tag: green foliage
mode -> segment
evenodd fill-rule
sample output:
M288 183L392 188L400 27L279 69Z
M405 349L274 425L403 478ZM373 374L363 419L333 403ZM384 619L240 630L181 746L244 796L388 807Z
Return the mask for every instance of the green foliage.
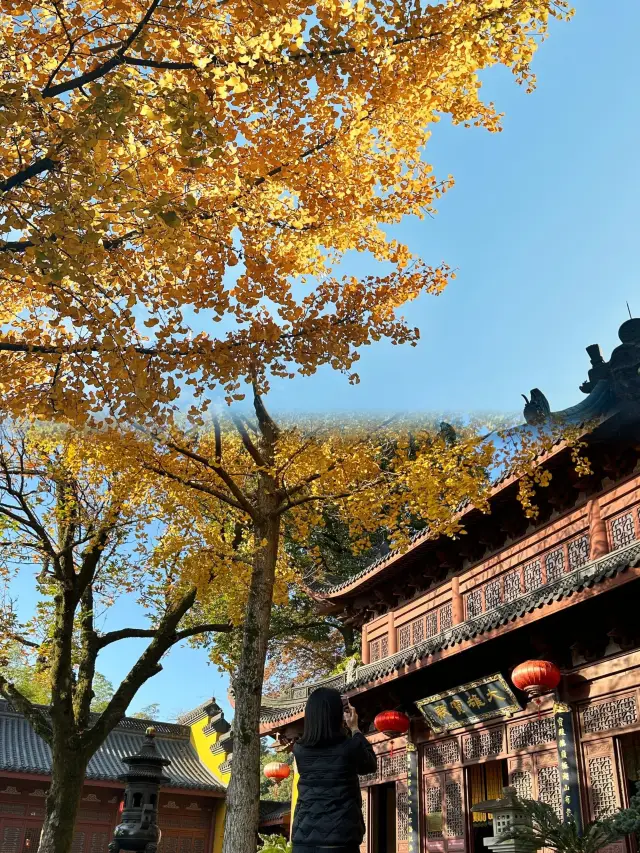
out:
M621 837L640 832L640 785L637 785L635 794L631 797L628 808L619 811L609 819L609 824L613 832L615 832L617 837Z
M637 793L632 800L629 808L621 810L610 818L596 821L586 824L581 833L574 819L565 821L559 818L553 808L542 802L527 800L520 801L531 821L532 826L518 826L505 833L500 839L521 839L529 842L536 847L554 850L558 853L596 853L603 848L628 834L636 832L640 829L640 801Z
M139 711L131 716L134 718L145 720L157 721L159 718L160 705L157 703L153 703L144 707Z
M94 697L91 703L91 710L100 713L106 708L114 693L114 688L111 682L108 681L105 676L98 672L96 672L94 677L92 686L94 694Z
M11 647L6 655L4 664L0 668L1 674L26 698L35 704L48 705L51 701L51 689L49 673L47 667L40 662L31 660L27 652L16 644ZM97 672L94 677L93 684L94 697L91 703L91 710L99 713L105 709L114 692L113 686L102 673Z
M267 835L260 835L260 840L261 844L258 849L259 853L291 853L292 849L291 843L286 840L283 836Z
M26 653L16 644L7 650L0 669L0 673L8 680L28 699L35 704L46 705L50 703L50 683L46 672L36 665L29 663Z
M286 761L286 758L268 747L263 740L261 744L260 771L260 798L278 802L290 802L292 797L293 773L285 780L277 784L273 780L267 779L264 775L264 767L271 762L279 762Z
M337 675L347 670L348 666L353 659L358 666L362 665L362 658L360 652L356 652L348 657L343 658L333 670L328 674L333 675Z

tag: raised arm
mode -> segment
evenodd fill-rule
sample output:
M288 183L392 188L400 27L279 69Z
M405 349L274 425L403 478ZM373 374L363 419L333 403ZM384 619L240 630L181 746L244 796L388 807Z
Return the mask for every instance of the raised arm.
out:
M377 758L371 745L359 729L358 724L358 718L356 710L349 703L345 710L345 721L352 733L352 753L358 775L364 775L376 772L377 768Z

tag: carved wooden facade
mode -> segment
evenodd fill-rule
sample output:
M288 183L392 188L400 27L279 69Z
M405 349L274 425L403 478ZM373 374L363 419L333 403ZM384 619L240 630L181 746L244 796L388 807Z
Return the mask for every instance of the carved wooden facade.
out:
M208 853L212 850L215 800L194 795L161 794L158 822L162 832L162 838L158 853ZM45 813L46 783L12 779L13 784L5 784L8 777L4 777L0 786L0 850L4 853L36 853ZM107 787L85 788L78 815L71 853L106 853L116 825L121 792Z

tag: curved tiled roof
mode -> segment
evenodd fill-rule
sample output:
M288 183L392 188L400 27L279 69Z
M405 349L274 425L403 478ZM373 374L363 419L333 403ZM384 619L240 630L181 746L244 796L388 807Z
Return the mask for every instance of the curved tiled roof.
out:
M115 781L126 769L121 759L137 752L142 745L145 730L150 724L155 727L158 753L172 762L164 771L169 778L168 787L187 789L224 792L224 787L200 761L190 742L190 730L180 725L125 718L119 726L111 732L89 763L86 776L87 780ZM4 701L0 705L0 770L14 772L49 775L51 770L51 753L49 747L34 731L26 719Z
M611 384L607 381L603 380L598 382L589 395L579 404L549 415L550 421L583 427L611 416L616 410L616 403ZM413 534L407 547L400 549L394 549L377 558L355 575L336 584L328 584L314 589L317 594L327 599L339 598L346 593L357 590L365 578L378 574L432 537L431 531L427 528ZM491 498L519 479L510 471L505 471L493 482ZM465 499L457 508L454 517L462 517L475 509L472 503ZM564 443L561 437L554 444L554 452L561 450ZM513 432L532 428L527 424L516 427Z
M632 567L640 567L640 543L636 542L588 563L556 580L438 634L420 644L378 661L357 668L353 678L348 681L345 673L331 679L332 685L345 693L372 683L440 651L473 639L548 604L571 597L576 593L622 573ZM265 726L299 716L303 713L308 695L325 682L315 682L294 688L300 695L294 699L290 694L263 702L261 721Z
M222 711L214 698L210 698L202 703L194 709L184 714L178 718L178 724L184 726L189 726L206 716L214 716Z
M261 800L259 806L259 815L260 823L272 823L283 819L289 815L291 811L291 801L278 802L280 801Z

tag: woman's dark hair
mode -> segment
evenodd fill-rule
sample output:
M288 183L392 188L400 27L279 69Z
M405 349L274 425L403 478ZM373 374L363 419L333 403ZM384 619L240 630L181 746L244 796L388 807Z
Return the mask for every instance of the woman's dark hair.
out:
M329 688L318 688L312 692L307 701L304 720L304 731L299 743L306 746L325 746L345 736L344 724L344 711L341 695L337 690Z

